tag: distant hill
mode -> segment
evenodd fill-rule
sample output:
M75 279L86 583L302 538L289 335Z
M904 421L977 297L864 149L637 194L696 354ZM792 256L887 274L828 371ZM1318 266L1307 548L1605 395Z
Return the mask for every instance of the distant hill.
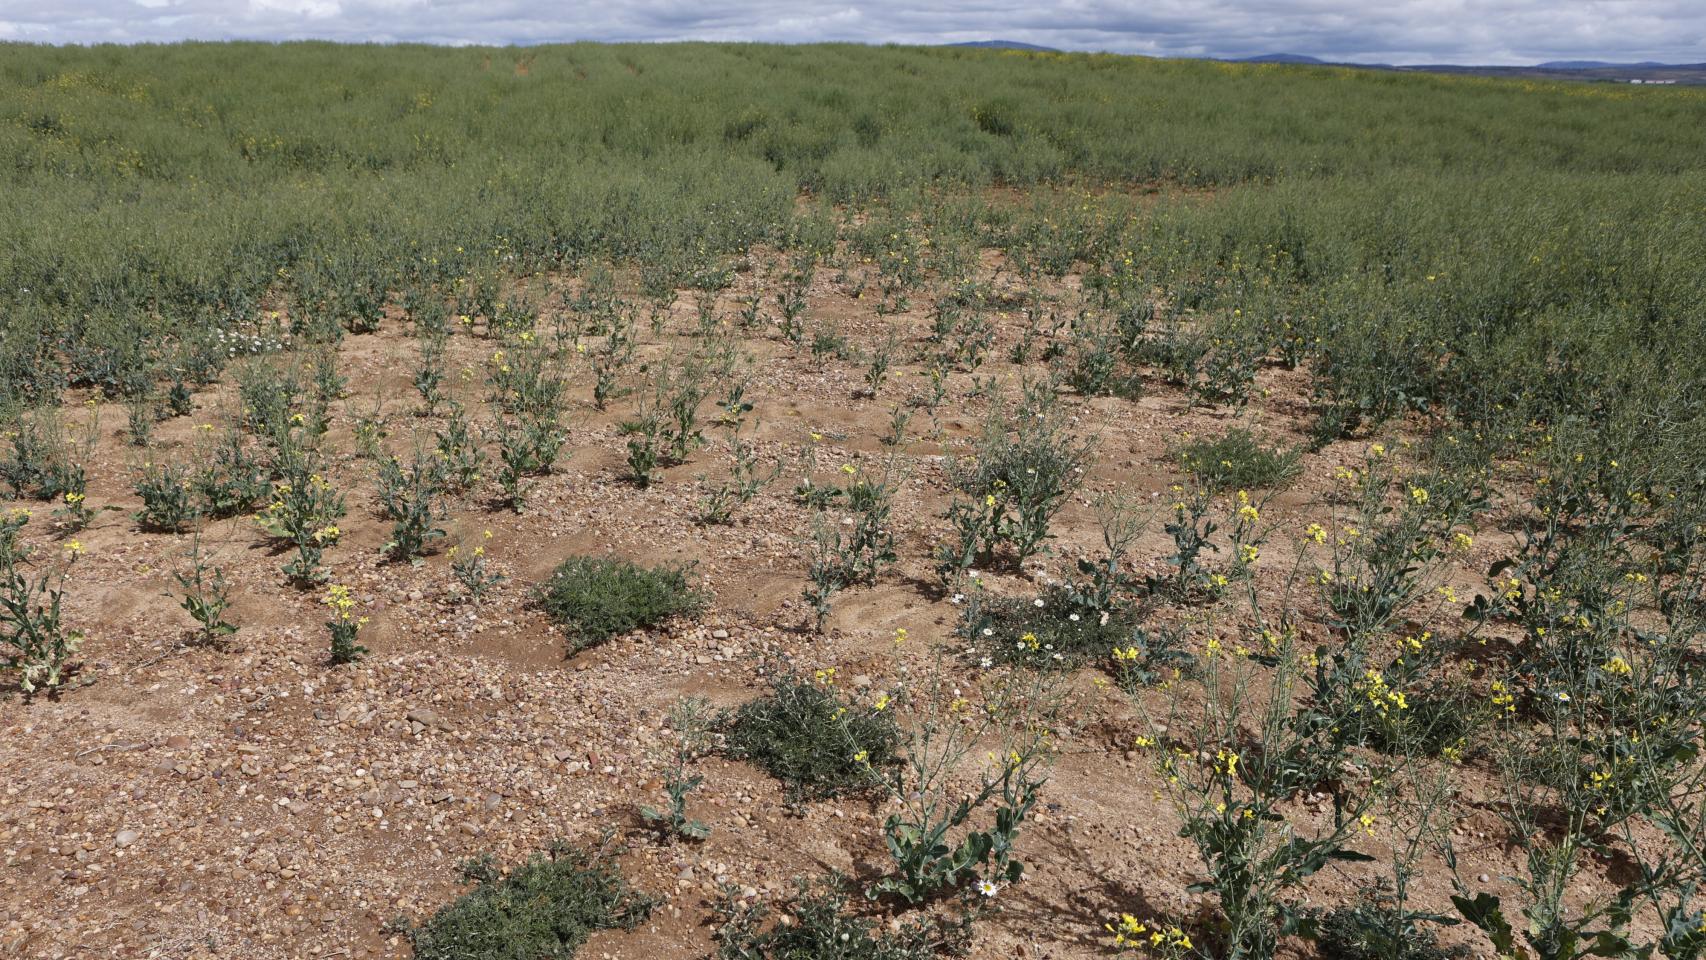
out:
M1545 61L1535 66L1544 69L1564 69L1568 70L1610 68L1631 68L1640 69L1673 66L1672 65L1651 61L1647 61L1636 63L1624 63L1589 60Z
M1311 56L1286 53L1273 53L1235 59L1231 62L1254 63L1272 63L1318 65L1327 65L1329 61Z
M1225 62L1345 67L1406 72L1440 73L1556 80L1563 79L1606 82L1706 85L1706 64L1669 64L1654 62L1625 63L1591 60L1565 60L1515 66L1491 65L1425 64L1397 65L1338 62L1301 54L1273 53L1233 59Z
M1394 68L1402 71L1468 74L1498 77L1518 77L1536 79L1593 81L1619 83L1706 85L1706 63L1690 64L1637 63L1625 64L1610 63L1588 66L1572 66L1570 61L1556 61L1548 63L1528 66L1410 65Z
M1058 49L1044 46L1009 40L991 39L993 40L972 41L948 44L945 46L991 49L1017 50L1039 52L1060 52Z

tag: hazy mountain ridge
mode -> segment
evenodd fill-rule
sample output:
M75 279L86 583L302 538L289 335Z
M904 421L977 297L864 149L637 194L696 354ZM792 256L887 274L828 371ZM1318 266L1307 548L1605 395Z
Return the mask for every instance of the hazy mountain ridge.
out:
M1055 48L1016 41L997 39L959 42L945 45L951 47L959 47L989 49L1014 50L1057 53L1062 51Z
M1336 61L1305 54L1274 52L1234 58L1201 58L1234 63L1341 67L1408 72L1442 73L1539 79L1570 79L1583 81L1660 83L1684 85L1706 85L1706 63L1672 64L1650 61L1628 63L1594 60L1556 60L1527 65L1398 64L1359 63ZM1006 39L991 39L945 44L950 47L1054 53L1063 52L1055 48Z
M1351 63L1327 60L1313 56L1280 52L1237 58L1227 58L1228 62L1312 66L1330 66L1380 70L1463 74L1502 77L1526 77L1534 79L1570 79L1586 81L1706 85L1706 63L1674 64L1654 62L1622 63L1592 60L1571 60L1551 61L1530 65L1392 64Z

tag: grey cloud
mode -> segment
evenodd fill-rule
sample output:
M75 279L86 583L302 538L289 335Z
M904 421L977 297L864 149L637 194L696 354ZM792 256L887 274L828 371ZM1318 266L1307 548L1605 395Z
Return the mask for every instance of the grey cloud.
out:
M926 4L857 0L730 0L714 6L691 0L589 3L534 0L0 0L0 39L56 43L138 42L189 39L326 39L348 41L521 44L579 40L635 41L704 40L900 42L929 44L1000 38L1076 50L1100 50L1161 56L1234 56L1283 51L1361 62L1525 63L1551 59L1706 61L1706 4L1696 0L1203 0L1152 0L1142 3L1107 0L951 0Z

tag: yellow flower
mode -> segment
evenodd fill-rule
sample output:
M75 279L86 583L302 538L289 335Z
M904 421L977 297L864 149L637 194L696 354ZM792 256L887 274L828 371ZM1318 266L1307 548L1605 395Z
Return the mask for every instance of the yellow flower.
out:
M365 617L358 619L352 617L351 612L356 604L348 586L332 584L327 587L327 592L322 601L333 613L337 620L344 622L354 621L358 626L367 622Z
M1491 685L1491 702L1495 707L1500 708L1507 714L1514 714L1516 710L1514 697L1508 690L1505 684L1501 681L1493 681Z
M1305 531L1305 539L1310 540L1318 544L1326 543L1327 533L1324 527L1318 523L1310 523Z
M868 751L864 750L861 750L855 753L853 758L856 763L865 764L868 760Z
M1427 503L1429 499L1429 494L1426 489L1418 486L1410 486L1410 495L1413 501L1418 505L1422 505Z
M1120 914L1117 925L1112 923L1103 925L1105 929L1114 936L1114 946L1119 947L1141 947L1144 941L1143 935L1149 932L1149 928L1132 915L1128 914Z
M885 693L877 697L873 705L875 710L879 712L885 709L891 702L889 695Z
M72 539L66 545L65 549L67 554L74 559L80 556L85 552L84 547L78 539Z
M1632 667L1620 656L1614 655L1600 668L1611 675L1628 676L1632 673Z
M1235 776L1239 757L1237 753L1224 749L1219 749L1216 755L1216 771L1229 776Z

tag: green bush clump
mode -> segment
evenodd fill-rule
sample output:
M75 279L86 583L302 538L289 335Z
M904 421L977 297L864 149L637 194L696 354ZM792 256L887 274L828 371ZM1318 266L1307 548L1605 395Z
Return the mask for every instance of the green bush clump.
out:
M0 482L6 483L15 498L30 498L47 501L62 499L65 493L82 493L85 485L84 468L74 460L72 448L56 421L49 417L45 426L30 420L20 420L16 429L6 435L10 442L10 448L4 456L0 456Z
M570 557L537 590L538 605L565 629L570 655L634 630L649 627L675 616L695 613L704 606L705 598L687 583L685 567L642 568L628 561L609 557Z
M1462 946L1449 949L1441 948L1433 931L1423 925L1427 922L1439 922L1437 918L1400 909L1394 905L1388 884L1374 892L1362 895L1354 903L1333 909L1321 919L1317 942L1321 956L1327 960L1452 960L1468 955Z
M142 501L142 508L132 516L143 530L160 532L181 532L200 516L201 510L192 489L192 477L188 469L174 464L150 464L144 466L133 482L133 488Z
M1223 492L1236 489L1270 489L1283 488L1293 481L1300 471L1299 452L1275 446L1265 446L1248 430L1234 427L1218 438L1191 440L1174 448L1173 454L1180 466L1211 492Z
M787 675L774 678L770 694L740 706L728 725L726 740L729 755L754 763L785 783L791 799L818 799L857 791L873 785L872 771L885 769L895 762L900 732L889 712L851 709L833 689L831 675L823 683ZM867 756L865 765L852 760L861 751Z
M558 844L545 856L536 854L506 876L500 876L488 856L463 865L464 876L478 885L434 915L424 924L409 931L417 960L568 960L597 929L632 929L649 915L655 900L630 889L613 865L603 860L600 854Z
M974 645L979 656L986 656L999 663L1014 663L1034 667L1073 667L1093 658L1106 657L1111 649L1121 649L1134 634L1141 632L1134 611L1119 605L1099 610L1069 584L1050 587L1033 597L972 596L967 602L956 631Z
M719 960L926 960L964 947L970 926L963 917L957 922L918 920L902 924L895 932L881 932L873 919L852 913L843 881L833 876L817 891L803 882L797 895L782 906L789 923L767 923L772 911L764 905L740 901L730 893L715 907L723 922L717 932Z

